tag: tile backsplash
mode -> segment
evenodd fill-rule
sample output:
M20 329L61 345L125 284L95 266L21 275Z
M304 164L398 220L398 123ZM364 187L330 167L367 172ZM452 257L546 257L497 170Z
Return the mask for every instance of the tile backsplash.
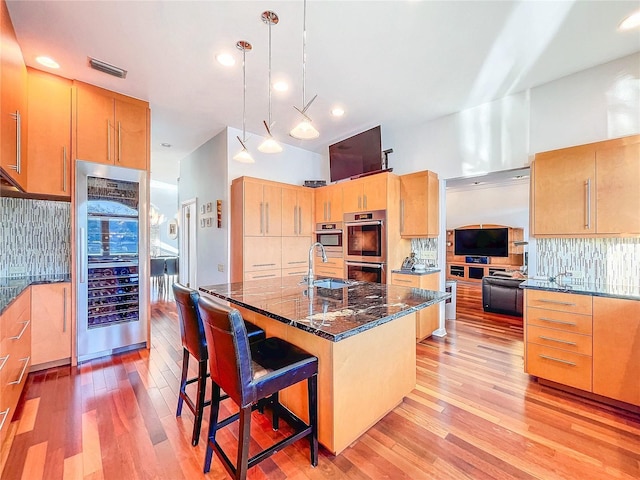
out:
M417 260L429 267L438 265L437 251L438 247L437 238L420 238L411 240L411 251L415 252Z
M62 202L1 197L0 202L0 277L33 275L66 274L70 272L71 245L70 239L71 231L71 222L70 203Z
M542 276L548 276L567 271L577 271L583 273L584 283L594 283L606 285L635 286L640 286L640 238L595 238L591 239L573 238L554 238L550 239L536 239L536 247L537 273Z

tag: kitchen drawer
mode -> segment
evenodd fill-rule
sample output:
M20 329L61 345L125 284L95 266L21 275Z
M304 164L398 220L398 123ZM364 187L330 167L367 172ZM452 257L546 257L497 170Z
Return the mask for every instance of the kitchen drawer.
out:
M281 251L282 249L282 242L280 237L245 237L244 242L244 268L245 272L250 271L256 271L280 269L282 265Z
M322 268L327 268L344 269L344 261L342 258L330 257L327 258L327 262L322 262L321 257L317 256L314 259L314 269Z
M308 266L304 265L306 266L301 266L290 268L283 268L281 273L282 277L298 276L303 275L301 276L306 276L308 273Z
M557 311L590 315L592 314L592 296L588 295L582 295L547 291L531 289L526 289L526 297L527 307L537 307Z
M592 316L564 312L532 307L528 307L526 311L526 321L527 325L533 325L576 333L588 335L592 334L593 325Z
M549 328L541 327L533 325L527 325L526 342L533 343L585 355L592 355L593 344L591 335L585 335Z
M526 370L528 374L542 378L565 385L591 392L592 388L592 357L588 355L581 355L579 354L528 342L526 348Z
M315 269L315 273L316 277L319 276L335 278L341 279L344 278L344 268L317 266ZM325 264L319 264L322 265L327 265Z
M281 277L282 270L278 268L279 269L265 270L244 272L243 281L259 280L266 279L277 278Z
M0 340L3 340L7 337L16 335L16 328L18 332L21 327L16 325L16 323L28 320L30 317L30 300L31 302L30 288L27 288L18 298L14 300L12 304L5 310L0 319Z
M416 288L421 288L420 284L421 282L421 277L416 275L410 275L404 274L392 273L392 284L394 285L411 287Z

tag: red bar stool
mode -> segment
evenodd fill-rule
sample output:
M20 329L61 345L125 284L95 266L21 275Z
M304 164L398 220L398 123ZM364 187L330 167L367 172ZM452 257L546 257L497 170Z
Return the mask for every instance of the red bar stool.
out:
M197 305L199 294L194 290L188 288L178 283L173 283L173 292L177 307L183 350L182 372L176 416L181 416L184 401L194 415L194 427L191 445L196 446L199 440L204 407L210 405L211 401L205 401L206 379L210 376L207 372L208 352L206 339L203 325ZM261 340L265 338L265 331L246 321L246 327L250 341ZM188 373L189 360L192 355L198 363L198 374L195 378L187 379ZM196 404L186 393L186 385L197 382ZM225 394L222 399L228 398Z
M229 473L237 480L246 479L248 469L297 440L307 437L310 443L310 459L313 467L318 465L317 415L317 386L318 358L281 339L273 337L250 343L244 321L239 311L206 297L198 299L198 307L205 329L205 333L210 350L209 359L213 390L204 472L209 472L214 449ZM274 411L273 426L277 431L279 418L284 418L294 430L292 434L268 448L249 458L251 412L262 399L268 399ZM307 379L309 407L309 424L305 423L280 404L277 395L279 391ZM233 464L216 440L216 432L233 417L234 421L239 418L238 446L237 461ZM223 422L218 422L219 405L221 398L221 387L240 408L239 412Z

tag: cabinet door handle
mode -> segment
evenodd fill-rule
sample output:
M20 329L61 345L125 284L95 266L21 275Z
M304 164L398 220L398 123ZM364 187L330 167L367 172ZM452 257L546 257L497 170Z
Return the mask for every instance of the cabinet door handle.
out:
M8 354L5 356L0 358L0 371L1 371L10 355Z
M539 317L540 320L552 323L564 325L573 326L577 326L577 323L573 322L562 321L554 319L543 317Z
M539 357L549 360L555 361L561 363L571 366L577 366L577 364L563 359L560 359L553 357L541 354L539 354Z
M63 286L63 332L66 332L67 309L67 300L66 302L67 294L67 288Z
M363 208L366 209L367 207L367 196L365 193L363 196Z
M539 302L543 303L547 303L559 305L572 306L576 306L576 304L575 303L559 301L555 300L545 299L539 299Z
M297 206L294 206L294 233L295 235L299 234L299 230L298 227L299 223L298 214L298 210Z
M327 221L331 220L331 201L329 201L327 202L328 208L328 215L326 219Z
M298 234L301 235L302 235L302 211L301 207L298 207L298 221L299 225L298 226Z
M30 356L25 358L20 359L20 361L24 361L25 362L23 368L19 377L16 381L10 382L9 381L8 385L20 384L22 381L23 377L25 373L30 360Z
M326 221L327 219L327 201L323 202L323 220Z
M575 342L559 339L554 338L541 335L539 335L539 338L543 340L551 341L559 343L573 346L577 346L577 343Z
M260 204L260 233L263 234L264 232L264 205L262 201Z
M303 275L307 273L306 271L300 271L296 272L287 272L287 275L290 276L299 275Z
M268 275L263 275L251 277L254 279L267 278L274 277L277 275L273 274L266 274Z
M118 163L120 163L122 154L121 151L121 123L122 122L118 121L118 142L117 159Z
M2 415L3 415L2 421L0 424L0 431L1 431L3 427L7 417L10 410L10 408L7 408L5 411L0 413Z
M412 281L410 280L399 279L395 279L395 282L404 283L412 283Z
M15 170L17 174L21 174L21 115L18 109L16 112L9 115L16 120L16 165L9 165L9 168Z
M305 260L301 261L291 261L286 263L292 265L297 264L304 264L308 262Z
M275 264L271 263L267 263L269 264L255 264L251 265L254 267L262 267L275 266Z
M586 212L585 227L586 229L590 229L591 211L591 179L587 179L585 183L585 194L586 192L585 198L586 205L585 212Z
M358 209L362 209L361 203L362 201L362 197L360 196L358 196Z
M22 336L26 330L30 322L30 320L25 321L27 322L20 322L18 323L23 323L23 327L21 331L18 335L13 337L9 337L9 339L14 340L19 340Z
M265 220L266 218L265 225L265 233L268 234L269 232L269 204L270 203L266 202L265 207Z
M110 130L111 128L109 119L107 119L107 160L111 162L111 139Z
M66 146L63 146L63 180L62 185L64 193L65 192L67 191L67 155Z
M87 267L86 262L88 261L86 252L87 248L87 240L85 234L85 228L81 227L79 231L80 261L78 263L78 268L80 269L79 276L79 283L86 283L86 275Z
M401 199L400 202L400 232L403 233L404 229L404 200Z

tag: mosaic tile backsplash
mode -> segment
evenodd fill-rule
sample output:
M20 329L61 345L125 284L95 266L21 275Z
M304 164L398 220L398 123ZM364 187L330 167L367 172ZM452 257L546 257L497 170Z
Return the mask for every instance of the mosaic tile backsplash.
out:
M437 238L420 238L420 239L411 239L411 251L416 253L416 258L422 263L423 263L428 267L438 266L437 248L438 248Z
M71 224L70 203L1 197L0 202L0 277L18 277L29 275L69 274L70 270L71 246L70 240Z
M540 276L548 276L567 271L578 271L583 273L585 283L590 283L606 285L635 286L640 286L640 238L602 238L590 239L568 238L554 238L552 239L536 239L537 256L537 271Z

